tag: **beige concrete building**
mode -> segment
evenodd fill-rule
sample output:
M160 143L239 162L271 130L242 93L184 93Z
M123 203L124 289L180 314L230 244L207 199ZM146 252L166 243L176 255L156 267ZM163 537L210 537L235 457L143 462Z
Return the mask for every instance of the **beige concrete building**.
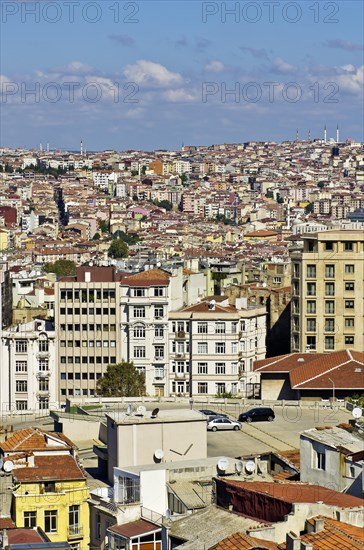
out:
M364 233L359 230L330 230L301 236L302 244L291 248L292 267L291 338L291 352L313 351L318 352L330 352L348 348L360 351L364 350Z
M120 278L112 267L78 267L76 277L65 277L56 284L56 300L55 304L57 343L57 355L59 370L59 381L60 401L65 403L66 397L79 396L95 396L97 381L106 371L108 365L120 362L122 354L119 328L120 322L120 285L118 280Z

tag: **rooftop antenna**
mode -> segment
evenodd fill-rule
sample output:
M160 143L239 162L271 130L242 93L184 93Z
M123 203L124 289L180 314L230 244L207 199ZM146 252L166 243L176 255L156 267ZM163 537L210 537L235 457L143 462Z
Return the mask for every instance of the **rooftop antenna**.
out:
M337 123L336 136L336 142L338 145L339 141L339 126Z
M327 131L326 126L325 124L324 131L324 142L326 145L327 141Z
M308 141L311 141L311 133L309 128L308 135Z

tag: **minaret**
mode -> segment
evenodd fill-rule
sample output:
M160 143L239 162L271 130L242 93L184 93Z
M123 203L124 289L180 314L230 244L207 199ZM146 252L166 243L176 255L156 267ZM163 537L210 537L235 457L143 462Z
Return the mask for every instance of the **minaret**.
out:
M41 142L40 145L40 152L43 152L43 147Z
M336 142L338 145L339 141L339 126L337 123L336 138Z
M308 141L311 141L311 133L309 128L308 135Z
M325 124L324 131L324 142L326 145L327 141L327 131L326 126Z
M49 152L49 143L47 143L47 152Z
M81 138L80 151L81 156L83 156L83 142Z
M297 128L296 130L296 142L298 142L299 136L299 132Z

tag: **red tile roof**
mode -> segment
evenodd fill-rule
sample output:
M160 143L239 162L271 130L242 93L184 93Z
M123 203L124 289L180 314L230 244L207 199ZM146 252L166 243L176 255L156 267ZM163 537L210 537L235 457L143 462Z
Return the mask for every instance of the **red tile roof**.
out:
M111 526L109 530L122 536L126 538L130 538L156 531L161 530L160 526L150 522L142 519L124 524Z
M297 482L286 482L282 483L268 482L243 482L235 480L229 480L225 478L224 480L229 486L241 487L246 490L263 494L267 494L279 500L289 503L313 503L321 501L325 504L343 507L362 507L364 510L364 502L362 499L335 491L321 486Z
M343 350L327 354L292 354L256 361L254 365L254 370L263 373L274 372L289 373L291 385L293 389L321 388L320 389L332 388L332 383L330 377L334 382L336 388L345 389L359 389L363 388L364 375L364 353L348 350Z
M253 537L249 535L238 532L220 541L217 545L213 546L210 550L250 550L256 548L267 550L277 550L278 548L277 544L273 542L260 539Z
M16 526L14 522L11 518L7 518L3 517L5 518L0 518L0 530L4 529L8 529L15 528Z
M12 472L15 479L21 482L54 481L79 480L87 479L83 471L82 471L75 458L70 455L43 455L41 456L35 456L35 466L33 467L16 468Z
M37 530L30 528L14 528L16 529L11 529L7 531L7 533L9 544L25 544L40 543L38 542L44 543L45 541Z
M61 449L65 450L70 449L77 449L73 442L61 433L47 431L34 427L24 429L14 432L14 434L5 441L0 443L0 450L6 453L13 452L30 451L53 450L55 451ZM52 440L52 445L47 444L48 439ZM56 444L58 439L59 445Z
M132 275L124 274L122 276L121 284L127 286L139 287L150 286L169 286L170 275L166 272L162 270L158 269L151 269L149 270L140 272Z

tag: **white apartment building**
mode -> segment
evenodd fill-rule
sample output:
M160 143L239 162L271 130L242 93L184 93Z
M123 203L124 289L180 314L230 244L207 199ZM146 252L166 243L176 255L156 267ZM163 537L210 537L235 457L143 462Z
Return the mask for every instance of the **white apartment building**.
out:
M27 411L47 411L51 408L58 408L57 383L57 375L55 357L55 333L53 323L42 319L37 319L28 323L12 326L2 332L0 346L0 400L3 414L12 414Z
M265 357L266 315L264 307L258 307L251 309L238 309L228 305L228 299L217 305L214 300L201 302L170 313L169 320L170 393L176 395L188 395L190 391L190 365L192 365L192 395L212 395L230 393L234 395L252 396L258 391L259 377L253 370L253 362Z
M159 396L168 395L168 369L169 365L168 348L168 312L176 305L180 307L182 303L182 273L178 271L172 275L160 269L150 269L136 274L126 275L122 277L120 292L121 316L121 338L124 342L123 349L123 360L132 361L137 369L145 373L147 394Z

